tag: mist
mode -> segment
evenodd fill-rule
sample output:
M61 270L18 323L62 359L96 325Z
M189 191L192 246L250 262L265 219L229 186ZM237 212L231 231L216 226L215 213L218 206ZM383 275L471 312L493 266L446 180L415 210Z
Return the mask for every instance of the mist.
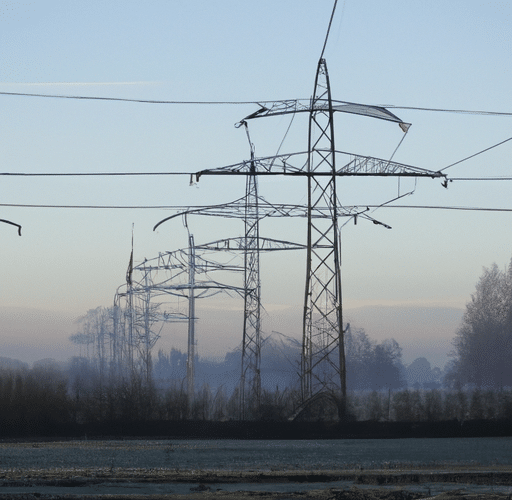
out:
M453 339L462 319L463 310L458 308L398 306L367 306L344 310L344 320L356 328L362 328L373 339L377 341L394 338L402 349L402 360L405 366L422 357L428 359L432 366L443 368L448 361ZM68 361L71 357L80 355L79 348L70 341L68 337L77 332L79 315L38 309L0 307L0 326L2 333L0 340L1 356L15 359L31 364L41 359L50 358L60 362ZM241 343L241 336L231 332L240 331L241 311L212 309L198 310L199 319L196 326L199 357L220 361ZM263 317L263 337L268 336L274 331L299 340L302 333L300 307L277 306ZM186 330L181 331L178 325L166 325L153 351L154 356L160 349L169 352L173 349L186 351Z

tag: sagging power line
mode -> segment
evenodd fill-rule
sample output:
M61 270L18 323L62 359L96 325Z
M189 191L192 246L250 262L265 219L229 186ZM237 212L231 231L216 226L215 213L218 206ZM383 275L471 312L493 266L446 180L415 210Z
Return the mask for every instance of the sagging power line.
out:
M91 100L151 104L184 105L239 105L268 104L274 102L273 100L228 101L207 101L159 100L123 98L104 96L61 95L55 94L25 93L19 92L10 92L0 91L0 95L10 96L48 98L58 99L81 100ZM473 110L442 108L433 108L417 106L407 106L388 104L381 104L373 106L383 108L445 113L508 117L512 116L512 112L506 112L483 110ZM336 101L345 104L353 104L348 101ZM308 99L295 99L290 101L305 101Z

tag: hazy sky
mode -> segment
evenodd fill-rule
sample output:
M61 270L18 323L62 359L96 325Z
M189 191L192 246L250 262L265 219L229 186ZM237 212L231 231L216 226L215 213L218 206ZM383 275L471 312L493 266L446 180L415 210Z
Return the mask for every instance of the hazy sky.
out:
M98 96L174 101L247 101L310 98L333 1L297 2L289 0L229 1L52 1L0 2L0 92ZM18 238L15 228L0 223L0 306L37 308L77 317L93 307L111 305L116 288L124 282L134 225L134 262L186 246L187 234L180 219L165 223L155 233L152 226L173 212L162 209L65 209L16 207L8 205L120 205L124 206L199 205L226 202L244 195L244 178L205 177L192 188L186 176L136 177L1 177L0 217L23 225L23 236ZM505 1L461 0L420 2L415 0L349 0L339 3L325 53L334 99L378 105L511 112L510 85L512 78L512 3ZM0 172L24 173L121 172L189 172L241 162L250 156L245 132L232 125L258 108L255 104L221 105L147 104L0 95ZM507 266L512 254L511 213L382 208L371 215L393 227L392 231L363 221L344 227L342 245L344 306L348 309L375 305L464 308L485 265ZM392 109L402 119L413 124L393 160L436 171L512 136L512 116L489 116ZM262 297L266 310L264 329L299 335L306 256L298 251L262 257ZM396 203L405 205L510 208L512 181L453 181L446 190L437 179L401 180L400 192L415 189L414 194ZM403 135L398 125L345 114L336 115L336 148L389 159ZM199 346L214 345L220 339L235 346L240 340L240 326L225 309L240 317L241 299L216 299L197 305ZM376 205L396 197L398 180L341 178L338 187L342 204ZM445 171L452 178L511 176L512 141ZM290 123L290 115L251 121L250 130L257 157L275 154ZM260 194L272 202L299 203L305 200L306 184L300 180L275 178L260 183ZM243 222L198 218L188 219L197 243L243 234ZM305 220L264 221L260 227L263 235L305 242ZM280 152L307 150L307 116L296 116ZM429 329L412 332L423 344Z

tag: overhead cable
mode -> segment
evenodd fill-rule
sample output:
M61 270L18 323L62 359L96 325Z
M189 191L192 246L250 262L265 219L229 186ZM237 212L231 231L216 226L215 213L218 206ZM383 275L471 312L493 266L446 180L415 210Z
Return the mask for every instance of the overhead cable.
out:
M512 208L500 208L478 207L447 206L437 206L415 205L365 205L369 208L392 208L415 209L432 209L443 210L466 211L476 211L499 212L512 212Z
M90 96L68 95L44 94L9 92L0 91L0 95L20 96L65 99L88 100L112 101L142 103L157 104L172 104L195 105L242 105L264 103L270 103L275 101L189 101L167 100L154 100L142 99L122 98L112 97Z
M0 203L0 207L28 208L41 208L64 209L173 209L184 208L180 207L163 205L145 206L141 205L135 206L107 205L63 205L41 204L20 204Z
M164 176L168 175L179 176L187 176L195 175L197 172L78 172L74 173L70 172L61 172L63 173L53 172L32 173L30 172L0 172L0 176L11 177L91 177L114 176ZM508 176L496 176L492 177L450 177L448 181L512 181L512 177ZM265 172L257 173L257 175L270 175L271 173ZM288 175L280 172L275 172L271 175Z
M62 205L40 204L22 204L0 203L0 207L25 208L39 208L62 209L110 209L114 210L123 209L158 209L173 210L194 209L194 207L163 205L131 205L127 206L119 205ZM438 206L416 205L389 205L385 204L375 205L362 205L344 206L345 209L358 209L363 207L370 208L377 208L382 209L389 208L443 210L462 211L504 212L512 212L512 208L473 207L455 206Z
M485 115L492 116L512 116L512 112L500 112L480 110L466 110L458 109L438 108L416 107L409 106L391 105L378 105L385 108L401 109L408 110L420 111L439 112L459 114Z
M10 172L0 172L0 176L10 176L17 177L15 176L30 177L39 177L80 176L149 176L172 175L182 175L190 176L192 172L78 172L74 173L66 172L60 173L58 172L54 173L46 172L38 173Z
M476 178L467 177L453 178L451 177L449 178L450 182L453 181L512 181L512 177L504 176L500 177L474 177Z
M494 145L480 151L474 154L462 159L447 166L439 170L439 172L441 172L447 169L463 162L479 155L490 150L499 146L511 140L512 140L512 137L509 138L498 143Z
M84 100L111 101L156 104L189 105L229 105L270 104L278 101L273 100L230 101L193 101L171 100L157 100L94 96L66 95L11 92L0 91L0 95L33 97ZM481 110L473 110L434 108L379 104L378 107L419 111L438 112L461 114L496 116L508 117L512 116L512 112L501 112ZM353 104L348 101L339 101L340 103ZM307 99L305 99L293 99L299 101Z
M327 30L326 35L321 53L319 60L320 58L320 61L323 57L326 47L329 35L333 20L337 4L337 0L335 0L333 8Z

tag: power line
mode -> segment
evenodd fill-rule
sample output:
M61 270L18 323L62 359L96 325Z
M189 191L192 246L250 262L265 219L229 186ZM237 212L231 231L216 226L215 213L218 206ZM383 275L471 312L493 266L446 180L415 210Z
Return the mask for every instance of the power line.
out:
M325 51L329 36L334 16L337 5L337 0L335 0L329 23L324 42L320 57L319 59L322 59Z
M429 209L442 210L465 211L475 211L498 212L512 212L512 208L500 208L478 207L447 206L437 206L415 205L364 205L370 208L392 208L415 209Z
M198 105L242 105L264 103L271 103L276 101L195 101L163 100L136 99L111 97L91 96L67 95L44 94L9 92L0 92L0 95L21 96L31 97L50 98L65 99L88 100L112 101L154 104L165 104Z
M449 165L439 170L439 172L441 172L447 169L463 162L479 155L490 150L503 144L511 140L512 140L512 137L509 137L509 138L482 150L476 153L464 158Z
M62 209L111 209L115 210L122 209L159 209L174 210L193 209L198 207L190 206L152 205L63 205L41 204L22 204L0 203L0 207L23 208L39 208ZM346 206L343 208L356 210L363 207L370 208L380 208L378 209L389 208L416 209L441 210L464 211L502 212L512 212L512 208L471 207L455 206L438 206L416 205L357 205L355 206Z
M500 112L481 110L466 110L458 109L438 108L416 107L409 106L391 105L379 105L380 107L396 109L411 110L418 111L439 112L459 114L483 115L492 116L504 116L502 117L512 116L512 112Z
M228 101L194 101L137 99L97 96L64 95L11 92L0 91L0 95L64 99L109 101L158 104L185 105L231 105L266 104L275 103L275 100ZM379 104L378 107L418 111L439 112L461 114L496 116L508 117L512 116L512 112L501 112L482 110L471 110L457 109L404 106L388 104ZM353 104L348 101L339 101L337 102L348 104ZM296 99L300 101L305 99Z
M195 174L195 172L86 172L68 173L70 172L60 173L52 173L48 172L38 173L12 172L0 172L0 176L10 176L14 177L18 176L25 177L56 177L65 176L69 177L74 176L152 176L171 175L190 176Z
M40 204L17 204L1 203L0 207L29 208L41 208L64 209L177 209L183 209L184 207L162 205L146 206L141 205L139 206L106 205L62 205Z
M469 177L465 178L461 177L462 178L449 178L450 181L511 181L512 177L502 176L504 177L490 177L470 178Z
M57 172L45 172L41 173L21 172L0 172L0 177L4 176L7 177L94 177L117 176L185 176L189 177L197 174L197 172L78 172L74 173L70 172L65 172L61 173ZM508 176L495 177L451 177L447 179L451 181L512 181L512 177ZM285 174L276 172L271 175L287 175Z

